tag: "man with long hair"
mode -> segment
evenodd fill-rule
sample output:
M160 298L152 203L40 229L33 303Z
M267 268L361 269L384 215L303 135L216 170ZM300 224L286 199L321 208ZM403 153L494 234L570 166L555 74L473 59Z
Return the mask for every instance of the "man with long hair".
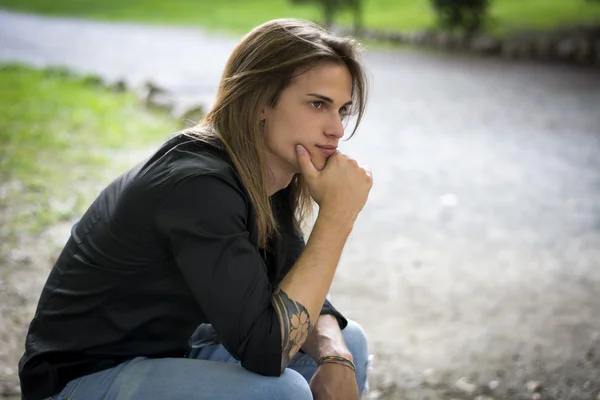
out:
M355 41L337 37L309 22L282 18L260 25L242 39L227 62L214 107L195 128L177 133L146 160L108 184L76 224L45 285L27 335L25 352L18 366L24 400L57 399L89 400L106 399L358 399L366 384L367 346L364 332L358 324L343 317L326 298L344 245L373 185L370 171L337 150L347 115L357 114L357 127L363 115L367 96L366 81ZM313 200L320 207L309 239L305 244L301 228L313 209Z

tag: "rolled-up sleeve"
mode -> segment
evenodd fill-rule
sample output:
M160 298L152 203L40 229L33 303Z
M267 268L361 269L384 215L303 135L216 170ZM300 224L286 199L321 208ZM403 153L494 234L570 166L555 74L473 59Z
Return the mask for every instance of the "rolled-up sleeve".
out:
M277 376L281 374L281 330L278 317L271 303L272 289L267 276L266 267L256 248L251 241L247 226L247 198L237 186L218 176L203 175L185 179L171 189L156 212L156 224L161 234L167 238L178 267L190 289L215 330L224 347L249 370L262 375Z
M297 261L305 247L305 241L301 233L297 233L289 235L288 241L284 271L288 272ZM326 298L319 315L333 315L337 320L339 325L342 330L347 326L348 322L346 318L332 305L330 301Z

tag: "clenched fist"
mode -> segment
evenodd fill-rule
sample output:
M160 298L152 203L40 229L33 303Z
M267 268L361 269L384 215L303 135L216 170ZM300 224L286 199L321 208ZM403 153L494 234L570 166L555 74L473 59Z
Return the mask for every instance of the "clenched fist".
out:
M338 151L328 158L325 168L320 171L315 168L311 161L309 152L302 145L296 145L297 160L301 173L306 181L310 194L319 207L319 213L336 218L355 220L363 208L366 202L373 183L371 171L367 168L359 165L357 161L346 156Z

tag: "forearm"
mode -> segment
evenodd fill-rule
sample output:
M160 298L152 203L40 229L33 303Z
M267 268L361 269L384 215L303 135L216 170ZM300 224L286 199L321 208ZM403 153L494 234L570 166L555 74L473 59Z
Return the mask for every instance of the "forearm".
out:
M320 216L316 220L309 240L303 252L295 264L282 281L273 296L273 303L280 320L282 335L282 371L289 362L304 343L319 318L320 311L333 279L346 240L352 229L353 224L352 220L338 220Z
M337 320L334 315L320 315L313 329L302 347L302 351L309 355L316 361L325 356L341 356L353 360L352 355L345 343L341 329Z

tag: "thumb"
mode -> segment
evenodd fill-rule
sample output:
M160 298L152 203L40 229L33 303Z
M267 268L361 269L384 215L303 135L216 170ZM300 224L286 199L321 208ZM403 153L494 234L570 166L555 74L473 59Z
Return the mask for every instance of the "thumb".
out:
M308 177L312 177L317 175L318 171L312 163L309 152L301 145L297 144L296 147L297 162L299 167L302 174Z

